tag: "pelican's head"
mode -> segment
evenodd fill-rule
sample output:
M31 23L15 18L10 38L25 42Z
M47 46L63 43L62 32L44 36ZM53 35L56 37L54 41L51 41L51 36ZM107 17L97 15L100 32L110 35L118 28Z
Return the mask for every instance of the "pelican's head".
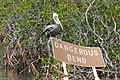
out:
M63 28L59 19L57 14L55 13L53 13L53 18L56 24L60 25L62 29L63 29Z
M57 14L55 13L53 13L53 18L56 23L56 24L60 24L60 22Z

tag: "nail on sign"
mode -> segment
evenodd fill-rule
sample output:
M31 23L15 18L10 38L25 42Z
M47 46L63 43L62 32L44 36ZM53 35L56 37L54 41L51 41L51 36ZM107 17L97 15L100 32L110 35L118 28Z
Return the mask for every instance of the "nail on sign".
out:
M63 61L68 64L72 64L80 66L89 67L105 67L105 65L101 51L99 47L89 47L79 46L69 43L62 41L52 38L51 40L52 44L53 52L55 59L62 61Z

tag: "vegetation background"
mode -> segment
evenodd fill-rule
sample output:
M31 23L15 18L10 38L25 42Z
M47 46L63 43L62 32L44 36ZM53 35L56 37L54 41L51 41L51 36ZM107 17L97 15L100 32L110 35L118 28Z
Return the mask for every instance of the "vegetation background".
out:
M0 42L6 46L6 51L4 55L4 59L3 59L5 67L10 69L14 69L20 73L28 72L29 73L34 74L36 80L38 79L41 80L48 80L46 79L53 80L62 80L64 76L61 62L56 60L52 57L49 57L48 53L52 53L51 48L49 50L48 45L48 39L45 35L41 35L43 28L49 24L55 23L54 22L52 18L52 15L54 12L58 14L60 20L64 28L64 30L57 36L58 38L71 43L82 46L97 47L101 47L102 51L106 65L106 67L104 68L97 68L98 75L101 79L102 80L110 80L110 79L114 80L118 80L120 77L120 0L0 0ZM94 76L92 71L91 68L82 67L78 66L71 65L67 65L68 77L72 80L90 80L94 79Z

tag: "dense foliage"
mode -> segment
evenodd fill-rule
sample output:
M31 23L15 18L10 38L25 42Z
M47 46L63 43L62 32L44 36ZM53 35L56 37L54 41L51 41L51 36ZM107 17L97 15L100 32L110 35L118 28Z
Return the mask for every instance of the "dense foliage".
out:
M102 51L106 65L106 67L97 69L98 72L101 79L115 79L119 78L120 66L120 10L120 1L118 0L0 0L0 36L1 42L5 44L7 46L6 51L4 58L4 65L7 67L16 69L20 73L22 73L26 71L34 73L36 75L36 79L41 79L45 78L46 79L62 79L64 75L62 71L62 67L61 62L58 61L48 55L48 54L53 52L48 47L48 39L45 35L41 35L41 31L42 32L44 27L55 22L52 20L52 15L54 12L57 13L64 28L64 30L57 36L58 38L71 43L78 45L94 47L99 47L103 50ZM71 65L67 65L67 69L69 74L69 78L74 79L87 79L91 80L95 78L94 77L91 68L86 68L78 66Z

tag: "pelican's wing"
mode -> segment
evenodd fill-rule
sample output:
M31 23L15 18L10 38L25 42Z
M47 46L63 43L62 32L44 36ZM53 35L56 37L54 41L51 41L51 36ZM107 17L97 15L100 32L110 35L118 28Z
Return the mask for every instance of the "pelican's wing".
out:
M47 32L53 29L55 25L53 24L51 25L49 25L43 29L42 35L46 32Z

